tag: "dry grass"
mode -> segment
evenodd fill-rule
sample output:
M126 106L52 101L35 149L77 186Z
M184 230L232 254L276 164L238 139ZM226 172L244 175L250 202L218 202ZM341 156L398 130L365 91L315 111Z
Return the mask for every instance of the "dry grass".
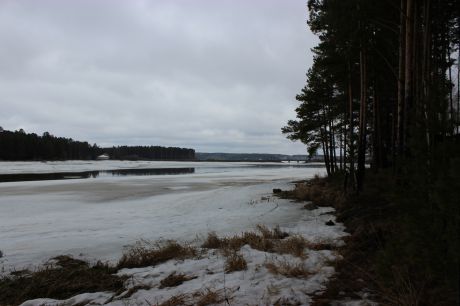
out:
M240 249L243 245L248 245L252 248L260 251L283 254L290 254L299 257L305 257L304 252L306 248L311 246L314 250L324 249L328 249L328 246L309 242L306 239L299 235L290 236L286 233L281 231L278 226L271 230L262 225L258 225L257 229L259 233L253 232L245 232L239 235L231 236L233 237L220 238L214 233L209 233L207 238L202 245L203 248L221 249L224 253L225 256L230 256Z
M279 227L275 227L274 229L270 229L262 225L257 225L258 232L244 232L241 234L230 237L220 238L213 232L209 233L201 248L222 249L224 253L229 254L240 249L242 246L247 245L254 249L267 252L275 252L277 243L283 239L289 236L287 233L281 231Z
M193 305L186 302L190 298L185 294L180 294L173 296L167 300L157 305L159 306L176 306ZM157 304L149 304L151 305L155 305Z
M265 266L271 274L281 275L293 278L306 278L312 275L312 272L306 269L303 263L294 264L287 261L266 261Z
M299 235L294 235L296 236L291 236L285 239L281 240L278 241L275 246L275 250L277 253L284 254L290 254L299 257L303 257L305 256L304 252L305 248L309 245L308 241L306 239Z
M225 298L223 294L222 290L215 290L208 288L205 289L197 292L193 295L196 299L194 305L199 306L203 306L219 304L225 301Z
M339 207L343 206L346 200L346 196L341 191L330 184L327 183L325 179L316 176L316 177L309 181L296 183L295 189L288 191L283 191L275 194L283 198L294 199L301 202L308 201L314 202L312 203L314 204L306 206L307 209L313 208L315 206L332 206Z
M164 279L160 281L160 285L159 287L160 289L168 287L175 287L180 285L186 281L188 281L197 278L196 276L187 276L184 274L180 273L178 274L174 271L165 278Z
M265 239L283 239L289 236L289 234L285 232L281 231L280 227L278 226L277 226L271 230L265 226L259 224L258 226L257 224L257 229L262 235Z
M53 259L57 262L53 265L47 265L34 272L26 273L15 273L17 275L7 276L0 278L0 305L18 305L26 300L44 297L58 299L66 299L81 293L108 291L120 293L124 290L124 282L126 278L115 275L116 269L106 264L99 262L94 265L91 265L84 261L67 256L60 256Z
M202 248L213 249L219 249L223 247L223 244L224 240L218 237L216 233L214 232L210 232L207 237L203 244L201 246Z
M198 253L196 249L190 246L184 246L174 241L169 240L165 242L156 242L154 243L146 241L141 241L137 243L123 254L117 265L117 269L128 268L133 268L150 266L154 266L172 259L184 259L196 257Z
M225 267L225 271L226 273L230 273L235 271L239 271L246 270L247 268L247 263L244 257L236 252L234 252L226 258Z

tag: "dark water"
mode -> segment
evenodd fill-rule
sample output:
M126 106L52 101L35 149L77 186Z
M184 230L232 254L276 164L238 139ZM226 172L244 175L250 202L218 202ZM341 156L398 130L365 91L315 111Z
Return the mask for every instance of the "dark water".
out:
M191 174L195 173L195 168L149 168L140 169L128 169L106 170L94 171L72 172L44 173L20 174L0 174L0 182L36 181L47 180L83 179L102 177L119 176L140 176L163 175L168 175Z

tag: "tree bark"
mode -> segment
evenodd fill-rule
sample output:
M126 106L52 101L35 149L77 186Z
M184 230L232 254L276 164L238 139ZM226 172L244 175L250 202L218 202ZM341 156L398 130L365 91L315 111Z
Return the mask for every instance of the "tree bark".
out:
M406 15L405 13L406 9L406 0L401 0L400 15L400 22L399 45L399 51L398 74L398 91L397 96L398 100L397 111L397 118L395 121L396 125L395 134L396 132L395 139L396 145L393 152L398 154L398 156L402 155L403 147L403 132L404 110L405 109L404 102L404 96L405 88L404 90L405 80L405 49Z
M349 146L350 154L349 152L350 168L350 177L351 181L352 189L355 189L355 164L354 141L354 127L353 104L353 96L352 81L352 77L351 64L349 63L348 89L348 95L349 117Z
M405 68L404 99L403 115L400 133L401 133L400 137L400 151L401 155L407 155L407 149L408 127L410 120L410 112L413 106L413 72L414 32L414 0L407 0L406 14L405 23Z
M367 78L366 74L367 70L366 65L366 52L364 48L365 47L361 47L360 54L360 106L359 129L358 156L357 183L357 187L358 191L361 191L363 187L365 168L366 139L366 132L367 120L366 116L367 106Z

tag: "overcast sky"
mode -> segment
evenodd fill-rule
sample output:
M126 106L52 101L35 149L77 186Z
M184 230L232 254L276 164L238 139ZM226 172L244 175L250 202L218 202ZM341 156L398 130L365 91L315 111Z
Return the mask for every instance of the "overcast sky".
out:
M156 145L190 147L200 152L243 152L305 154L304 145L287 141L280 131L287 120L295 118L295 96L305 84L305 74L313 59L310 50L317 41L307 28L306 0L163 0L96 0L14 1L0 0L0 127L11 130L22 128L28 132L42 133L47 130L52 134L103 145Z

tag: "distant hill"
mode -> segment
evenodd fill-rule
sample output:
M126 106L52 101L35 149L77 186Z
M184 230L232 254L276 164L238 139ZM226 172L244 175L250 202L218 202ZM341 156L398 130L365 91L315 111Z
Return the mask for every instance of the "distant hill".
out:
M276 162L283 161L307 161L309 156L305 155L294 155L274 154L252 153L210 153L196 152L195 155L196 160L201 161L272 161ZM322 156L318 156L311 159L311 161L322 161Z

